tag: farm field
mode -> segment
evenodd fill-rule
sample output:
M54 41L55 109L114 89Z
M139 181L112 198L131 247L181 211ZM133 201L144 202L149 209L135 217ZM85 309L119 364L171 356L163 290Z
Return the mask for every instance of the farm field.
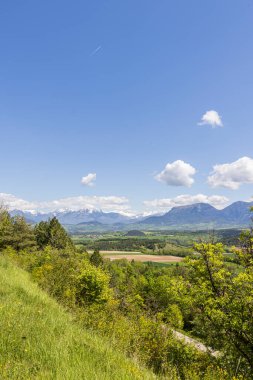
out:
M103 255L103 257L111 260L112 261L114 260L125 259L129 261L136 260L134 261L144 262L148 262L167 263L173 263L180 262L184 259L183 258L175 256L161 255L157 255L133 254L113 254L115 253L108 254L108 253Z
M141 252L139 251L130 251L124 250L126 251L114 250L100 250L99 253L104 256L109 255L141 255ZM87 252L90 254L94 253L93 252L93 250L88 250Z

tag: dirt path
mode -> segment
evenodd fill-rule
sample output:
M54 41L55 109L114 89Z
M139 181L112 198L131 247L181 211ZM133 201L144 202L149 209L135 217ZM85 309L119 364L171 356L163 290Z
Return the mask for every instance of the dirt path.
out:
M197 350L206 353L210 353L212 356L217 357L221 354L220 353L219 351L216 351L200 342L195 339L194 339L175 330L173 330L173 333L176 338L182 341L187 344L194 346Z

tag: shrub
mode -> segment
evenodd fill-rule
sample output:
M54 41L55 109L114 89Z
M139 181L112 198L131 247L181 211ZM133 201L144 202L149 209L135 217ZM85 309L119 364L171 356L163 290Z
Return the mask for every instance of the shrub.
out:
M76 278L76 297L77 303L82 304L86 304L97 303L99 304L107 302L112 296L111 290L109 286L110 279L109 275L99 268L95 267L85 260L84 260L80 269L80 271Z

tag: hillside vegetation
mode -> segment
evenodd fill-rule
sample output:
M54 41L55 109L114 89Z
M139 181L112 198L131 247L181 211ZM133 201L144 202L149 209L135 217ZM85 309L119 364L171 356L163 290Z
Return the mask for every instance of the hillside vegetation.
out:
M104 260L97 249L90 255L83 248L78 249L56 218L32 227L21 217L11 217L6 210L0 210L0 313L1 323L0 378L6 379L147 379L155 376L140 369L143 365L158 376L170 380L248 380L253 379L253 229L242 232L232 256L224 255L224 244L202 241L194 245L194 253L186 258L184 266L162 267L122 260L114 261ZM200 350L185 339L178 339L178 329L183 336L188 334L219 353L216 357L212 355L212 350ZM29 275L11 264L28 271Z
M118 352L113 352L107 343L95 335L78 326L63 309L34 283L30 279L28 274L16 267L6 258L0 256L0 309L1 327L0 350L0 379L68 379L83 379L87 380L98 379L127 379L155 379L155 376L141 369L135 364Z

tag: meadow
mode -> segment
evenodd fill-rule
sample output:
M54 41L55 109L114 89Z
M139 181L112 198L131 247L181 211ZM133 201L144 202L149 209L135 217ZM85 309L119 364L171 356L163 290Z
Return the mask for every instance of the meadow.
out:
M155 375L142 368L119 352L114 351L109 342L101 338L91 331L84 329L73 320L73 316L69 314L35 284L27 273L13 265L6 257L0 257L0 307L1 328L0 351L0 371L1 379L39 379L43 380L64 379L74 380L79 379L95 380L100 379L116 380L147 379L156 379Z

